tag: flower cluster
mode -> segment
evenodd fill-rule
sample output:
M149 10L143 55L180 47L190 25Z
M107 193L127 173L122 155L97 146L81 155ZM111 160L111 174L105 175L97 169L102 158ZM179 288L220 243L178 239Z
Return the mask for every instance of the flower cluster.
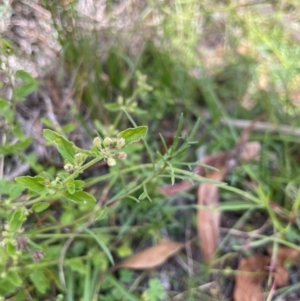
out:
M95 137L93 141L93 144L101 153L109 166L113 166L116 165L116 159L125 160L127 156L126 152L120 151L125 145L125 139L123 138L111 138L107 137L102 142L99 137Z

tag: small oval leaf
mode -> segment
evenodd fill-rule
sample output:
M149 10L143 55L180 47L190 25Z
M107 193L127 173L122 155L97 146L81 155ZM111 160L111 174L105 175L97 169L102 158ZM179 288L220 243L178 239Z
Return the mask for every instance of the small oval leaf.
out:
M15 211L10 220L9 227L9 231L13 233L19 230L19 229L23 223L26 219L26 217L25 212L23 208L20 208Z
M45 189L44 182L44 178L41 176L29 177L31 176L21 176L16 178L15 177L15 181L22 186L31 190L38 193L42 193Z
M126 144L130 143L137 142L143 138L146 135L148 128L147 126L138 126L140 127L133 128L129 128L119 133L118 133L117 137L122 138L124 138L126 142Z
M103 106L109 111L114 112L119 111L121 106L119 104L115 103L108 103Z
M46 128L43 132L45 138L53 143L57 145L58 150L64 159L71 163L75 162L74 161L74 157L76 152L75 150L74 143L73 143L69 141L63 136L51 130L47 129Z
M67 191L67 192L64 193L64 195L67 199L72 201L76 203L87 204L91 204L96 202L96 200L93 196L86 192L82 191L78 191L72 194Z
M37 203L33 205L31 209L36 212L38 212L38 213L43 211L47 209L50 205L51 204L44 202L40 202L42 203Z

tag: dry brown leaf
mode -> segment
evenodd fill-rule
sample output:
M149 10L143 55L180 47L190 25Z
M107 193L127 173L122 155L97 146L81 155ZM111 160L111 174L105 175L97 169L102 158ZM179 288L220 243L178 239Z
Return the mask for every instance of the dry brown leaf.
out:
M288 272L285 267L285 263L288 261L292 263L296 262L300 255L300 251L291 248L285 247L280 247L276 252L276 254L274 266L274 280L277 287L282 287L286 285L288 281L289 275L288 277ZM270 255L270 257L272 257L273 251L272 249L269 249L268 252Z
M240 155L240 159L246 161L250 161L256 158L256 156L257 158L261 148L261 144L259 142L255 141L251 142L249 142L245 143L244 147L241 148Z
M173 185L168 185L163 187L159 187L159 190L160 192L169 196L175 195L175 194L186 190L192 186L193 184L192 182L187 180L183 180Z
M147 269L156 267L162 264L170 257L174 255L180 251L185 245L184 243L179 243L164 239L162 240L156 245L137 253L124 260L120 263L116 265L113 269L114 270L121 268L138 269Z
M219 189L216 185L208 183L202 183L198 189L198 205L203 206L215 206L217 209L209 209L199 208L197 212L197 224L198 236L200 240L201 252L206 262L209 262L212 258L217 248L217 243L219 235L220 212L219 212L217 207L219 203ZM214 171L208 178L215 181L221 181L226 175L230 168L226 163L223 163L223 167L218 170L220 171Z
M290 261L291 263L295 263L298 259L300 255L300 251L292 248L286 247L279 247L276 253L276 265L280 266L284 266L284 265L286 261ZM271 256L273 252L272 249L269 249L268 251Z
M250 257L241 259L239 264L238 271L240 271L236 274L235 278L234 301L263 301L263 293L261 288L261 284L263 280L268 273L266 271L269 264L270 260L269 256L252 256Z

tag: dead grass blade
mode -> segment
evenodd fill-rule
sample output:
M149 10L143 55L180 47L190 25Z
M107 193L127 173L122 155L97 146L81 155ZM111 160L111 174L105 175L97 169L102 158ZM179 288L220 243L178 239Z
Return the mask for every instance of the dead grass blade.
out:
M112 271L114 271L120 268L124 268L135 269L140 270L153 268L158 266L162 264L170 257L174 255L180 251L185 245L184 243L179 243L164 239L162 240L156 245L137 253L124 260L115 266Z
M263 301L263 294L261 286L262 281L267 275L267 267L270 262L269 256L252 256L250 257L241 259L238 268L238 272L235 277L235 283L236 281L234 292L234 301Z

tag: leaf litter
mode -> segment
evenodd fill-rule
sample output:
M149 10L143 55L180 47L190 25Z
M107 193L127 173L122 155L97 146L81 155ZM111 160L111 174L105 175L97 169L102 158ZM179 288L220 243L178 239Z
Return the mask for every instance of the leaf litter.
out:
M269 250L269 255L254 255L248 258L244 258L240 260L237 272L235 278L234 301L262 301L264 296L262 288L262 284L266 277L272 273L273 284L277 287L286 286L288 279L288 272L285 265L287 261L295 263L299 256L299 251L284 247L280 247L277 251L276 255L273 259L272 250ZM198 202L199 208L197 212L197 229L201 247L201 254L206 262L211 262L216 251L217 247L220 229L220 220L221 212L217 210L219 202L219 186L209 183L201 183L198 188ZM249 127L244 130L235 146L232 150L213 154L205 157L200 163L214 167L216 170L207 169L203 166L197 166L194 170L196 174L217 182L223 181L226 175L241 161L250 161L258 157L262 145L258 141L248 142L255 120ZM133 255L123 261L112 269L115 270L122 268L137 269L135 270L153 268L163 264L166 260L179 252L186 245L184 244L164 239L154 246ZM160 188L161 192L168 195L173 195L189 188L194 184L189 181L185 180L174 185L170 185ZM271 272L272 260L274 269Z
M121 262L111 269L114 271L120 268L125 268L137 270L142 270L147 269L154 268L164 263L167 259L176 254L185 246L185 244L168 240L163 238L158 244L139 252L132 255Z
M287 285L289 277L286 265L287 262L294 263L299 259L300 251L286 247L280 247L273 253L272 249L268 250L269 255L261 256L255 255L248 258L242 258L239 263L238 270L235 277L234 301L261 301L265 300L262 285L270 273L272 276L272 286L271 291L277 288L282 287Z

